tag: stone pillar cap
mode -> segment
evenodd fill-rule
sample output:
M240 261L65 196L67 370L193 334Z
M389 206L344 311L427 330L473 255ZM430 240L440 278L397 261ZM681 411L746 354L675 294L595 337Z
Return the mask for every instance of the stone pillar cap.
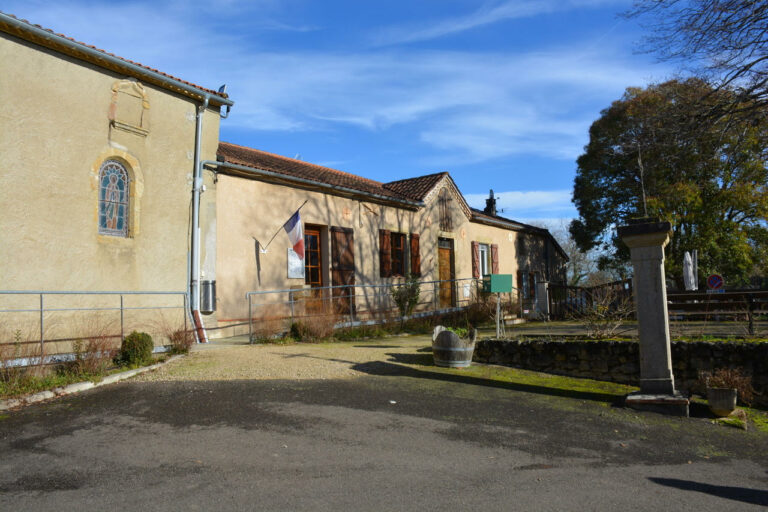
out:
M626 225L616 227L620 238L632 236L661 233L666 233L671 234L672 231L670 222L665 221L661 221L657 218L642 218L631 221Z

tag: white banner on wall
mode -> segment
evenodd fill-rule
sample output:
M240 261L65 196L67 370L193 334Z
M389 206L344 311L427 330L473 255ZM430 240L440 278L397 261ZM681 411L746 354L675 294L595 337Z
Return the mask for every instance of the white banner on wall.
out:
M291 279L295 278L298 279L304 279L305 275L305 271L304 262L299 256L292 248L287 248L287 266L288 278Z

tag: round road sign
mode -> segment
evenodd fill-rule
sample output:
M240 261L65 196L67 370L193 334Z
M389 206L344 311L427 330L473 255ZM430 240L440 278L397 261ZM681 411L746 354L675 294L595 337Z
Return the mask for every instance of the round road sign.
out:
M707 284L708 288L714 290L721 289L724 285L724 280L722 276L718 274L711 274L707 279Z

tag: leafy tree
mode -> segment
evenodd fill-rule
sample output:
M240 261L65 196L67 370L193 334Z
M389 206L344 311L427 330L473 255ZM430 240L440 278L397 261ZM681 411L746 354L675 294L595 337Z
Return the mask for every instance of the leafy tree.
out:
M650 30L650 34L645 40L644 48L666 60L679 60L698 74L717 80L718 88L731 86L736 92L736 102L715 104L713 112L751 112L765 107L768 102L768 0L635 0L633 8L624 15L637 18Z
M765 270L768 252L768 231L766 223L768 200L766 157L768 123L765 114L749 120L739 117L727 116L710 123L696 123L690 113L720 102L733 100L734 92L728 89L715 90L704 80L689 79L684 81L673 80L644 89L628 88L621 100L613 103L590 128L590 141L579 158L573 198L580 217L572 222L569 230L581 250L608 250L611 256L601 258L600 268L619 266L628 260L628 250L616 237L613 227L634 217L655 216L673 223L673 237L667 250L667 274L681 286L683 254L686 250L699 249L700 279L715 271L725 274L728 283L743 283L754 269Z

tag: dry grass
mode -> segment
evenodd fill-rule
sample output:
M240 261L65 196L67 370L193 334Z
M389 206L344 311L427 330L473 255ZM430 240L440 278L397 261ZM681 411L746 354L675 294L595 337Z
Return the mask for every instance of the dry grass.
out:
M118 351L114 347L114 343L107 337L92 337L85 340L82 339L72 342L73 348L74 360L64 365L64 371L77 374L90 376L102 374L113 365L113 361Z
M718 368L714 372L700 371L698 384L702 389L711 388L719 388L736 389L739 401L750 406L754 397L754 391L750 376L742 374L740 369L736 368Z
M252 317L253 335L253 341L259 340L264 341L269 340L284 335L288 329L287 324L287 316L288 312L284 305L266 305L266 306L257 306L258 316Z
M186 330L184 324L176 324L166 318L166 316L161 312L157 320L153 322L152 328L154 332L165 338L170 346L171 353L177 354L188 353L191 347L195 342L194 331L191 325L187 325Z
M298 340L305 341L317 341L330 338L334 333L334 326L337 320L334 314L319 314L304 317L292 324L290 332L291 336Z

